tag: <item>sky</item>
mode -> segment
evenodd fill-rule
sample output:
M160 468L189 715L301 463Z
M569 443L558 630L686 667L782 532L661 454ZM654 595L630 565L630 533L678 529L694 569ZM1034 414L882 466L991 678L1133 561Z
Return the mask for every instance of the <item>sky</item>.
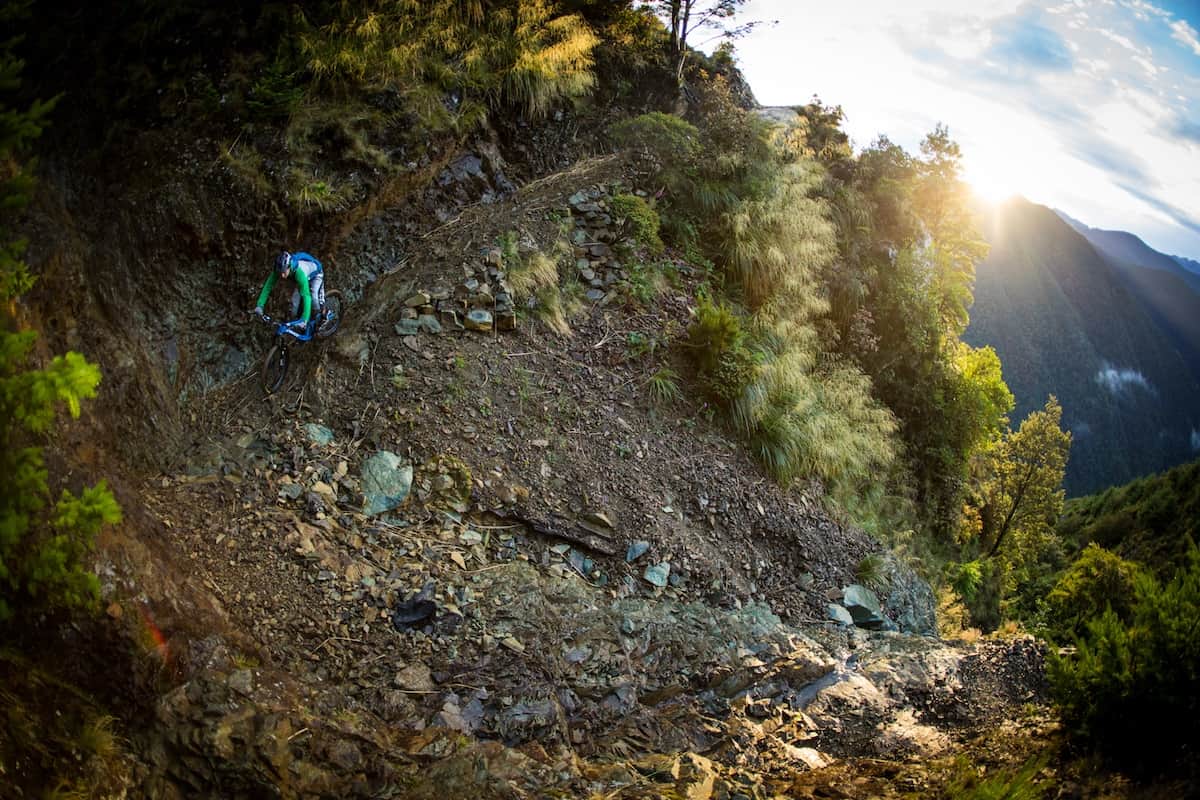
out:
M846 116L845 127L858 149L882 134L916 154L921 138L942 122L962 148L964 176L986 199L998 200L1013 193L1061 210L1092 227L1133 231L1158 251L1200 259L1200 0L1052 0L1045 2L1009 0L748 0L737 20L779 20L776 25L761 25L736 43L738 62L760 105L802 105L816 95L827 105L841 105Z

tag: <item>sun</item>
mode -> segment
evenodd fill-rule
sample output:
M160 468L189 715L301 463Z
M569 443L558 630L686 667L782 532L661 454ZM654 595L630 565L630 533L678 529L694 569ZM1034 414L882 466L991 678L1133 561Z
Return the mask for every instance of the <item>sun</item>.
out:
M990 204L998 204L1020 193L1019 176L1010 163L1004 159L976 157L965 161L963 177L975 194Z

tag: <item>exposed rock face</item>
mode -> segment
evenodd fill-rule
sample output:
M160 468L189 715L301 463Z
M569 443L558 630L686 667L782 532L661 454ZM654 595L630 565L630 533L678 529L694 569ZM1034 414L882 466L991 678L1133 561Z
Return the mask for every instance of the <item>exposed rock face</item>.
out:
M329 715L308 704L344 703L328 693L321 698L271 669L235 669L219 647L206 668L159 701L160 735L149 744L149 796L170 796L175 785L203 795L219 786L233 798L270 790L284 796L373 796L388 785L410 785L414 797L434 796L435 786L467 796L516 796L523 791L587 794L640 785L649 770L655 782L690 797L767 796L768 773L819 770L848 757L929 758L949 751L980 719L1041 698L1040 651L1026 639L961 649L902 634L872 634L850 627L820 643L759 606L722 610L702 604L633 596L614 602L574 573L557 576L516 561L473 583L480 594L503 601L476 624L459 630L448 645L458 651L479 628L516 642L541 640L537 647L503 646L475 663L471 681L490 688L467 697L449 676L459 671L412 661L395 674L394 684L410 698L402 717L417 728L397 738L375 715L394 715L384 703ZM465 733L523 746L511 751L498 741L474 743L454 737ZM546 638L564 620L572 621L563 639ZM641 730L637 757L630 753L627 736Z

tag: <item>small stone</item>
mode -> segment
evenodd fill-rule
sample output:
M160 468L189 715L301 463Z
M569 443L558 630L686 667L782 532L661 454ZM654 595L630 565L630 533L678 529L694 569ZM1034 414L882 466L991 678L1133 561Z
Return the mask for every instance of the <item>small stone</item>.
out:
M486 259L486 263L491 266L498 267L502 266L503 262L503 252L498 248L493 248L488 251Z
M827 604L827 614L830 619L843 625L854 625L854 619L848 610L839 604L833 603Z
M643 574L645 580L653 585L661 588L667 586L671 568L669 562L661 562L647 567Z
M586 291L586 298L592 302L598 302L604 299L606 293L601 289L593 288Z
M374 516L396 508L407 498L412 485L413 467L395 454L388 451L379 451L363 464L361 472L362 489L365 500L363 511L367 516Z
M421 332L421 326L417 319L401 319L394 327L395 332L401 336L413 336Z
M314 423L308 423L304 425L304 431L306 436L311 443L321 446L327 445L332 442L334 435L331 429L325 426Z
M430 314L425 314L418 318L417 323L419 330L423 331L430 334L440 334L442 331L442 326L437 317Z
M649 550L651 546L648 541L640 540L635 540L628 546L625 558L628 563L632 562L639 558Z
M465 327L470 330L485 332L491 332L493 325L493 318L491 313L484 309L477 308L470 311L466 316L465 323Z
M287 483L280 487L279 492L279 496L283 497L290 500L297 500L303 493L303 488L300 484L292 483Z
M429 304L431 300L430 295L426 292L418 292L405 299L405 305L410 308L414 308Z
M523 653L525 649L524 644L514 637L510 636L501 640L500 644L513 652Z
M603 512L589 512L584 514L584 519L589 522L611 529L615 526L607 515Z
M243 695L249 696L253 688L253 672L249 669L240 669L231 674L228 680L228 684L229 688Z
M345 739L337 739L329 748L327 752L331 762L344 770L349 771L356 769L362 763L363 757L358 747L352 742Z
M394 683L398 688L415 692L431 692L435 690L435 686L430 668L425 663L417 662L402 668L394 677Z
M517 325L517 315L510 310L502 312L498 311L495 318L497 331L512 331L516 329Z

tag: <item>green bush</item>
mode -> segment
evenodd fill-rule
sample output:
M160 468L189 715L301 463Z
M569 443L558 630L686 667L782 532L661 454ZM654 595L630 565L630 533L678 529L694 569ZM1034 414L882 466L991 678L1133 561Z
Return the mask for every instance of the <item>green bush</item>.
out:
M611 127L609 133L619 145L638 150L656 162L663 169L679 170L680 166L690 163L700 152L701 133L697 127L679 117L661 112L653 112L622 121Z
M688 330L688 344L702 374L714 371L729 352L743 349L745 341L745 332L740 318L734 309L727 305L702 298L696 310L695 319Z
M1068 642L1084 633L1087 622L1098 617L1109 607L1124 625L1132 621L1135 579L1141 570L1137 564L1125 560L1094 543L1088 545L1080 555L1064 572L1047 596L1048 615L1047 627L1057 641Z
M253 118L266 121L285 119L297 108L304 94L304 89L300 84L296 73L278 58L266 68L251 87L246 100L246 108Z
M74 351L54 358L44 369L32 368L29 363L36 336L32 331L22 330L15 315L16 297L34 283L22 256L25 244L12 233L12 216L26 204L32 182L21 163L27 144L39 135L48 104L39 104L28 110L11 109L0 96L0 477L0 617L0 622L33 608L86 606L98 598L99 582L85 567L84 558L102 524L119 522L120 510L104 483L84 490L78 498L65 490L52 510L48 512L49 478L40 449L33 440L51 428L61 405L75 418L80 414L82 400L94 397L101 371ZM0 88L13 89L19 84L21 62L12 56L12 40L0 44Z
M1073 737L1120 764L1145 772L1191 768L1200 737L1200 636L1200 552L1192 547L1186 567L1164 586L1147 573L1134 577L1134 598L1130 623L1125 623L1111 607L1087 623L1073 654L1059 656L1052 652L1048 666L1052 689L1060 707L1065 728Z
M659 233L660 221L657 213L643 198L630 194L616 194L609 200L609 208L616 224L622 235L630 237L637 245L645 248L653 257L661 254L665 248Z

